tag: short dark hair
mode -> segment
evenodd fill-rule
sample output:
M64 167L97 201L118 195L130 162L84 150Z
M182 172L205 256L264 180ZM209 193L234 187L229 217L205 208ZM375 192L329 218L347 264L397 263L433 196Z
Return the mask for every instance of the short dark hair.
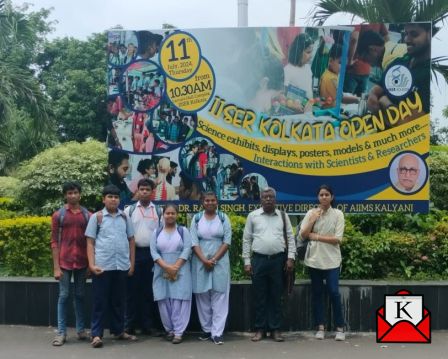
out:
M129 159L129 154L125 152L116 150L110 150L108 154L108 164L114 168L118 168L124 159Z
M201 202L203 202L205 198L205 197L210 196L212 196L216 198L216 200L218 200L217 195L214 191L205 191L207 192L202 192L201 195Z
M140 179L137 185L137 188L139 188L143 186L151 187L151 189L153 189L155 188L155 184L151 179L147 178L143 178L141 179Z
M158 34L155 34L147 30L137 31L138 47L138 54L144 54L148 47L153 44L160 46L160 44L163 38L163 36Z
M384 46L385 42L383 38L379 33L372 30L367 30L360 35L358 42L357 48L357 52L359 55L363 55L369 52L369 46Z
M168 203L168 205L167 203L163 209L163 213L165 213L165 212L168 208L172 208L177 212L175 213L179 213L179 210L177 205L173 203Z
M342 46L338 44L334 43L329 52L329 58L334 60L342 57Z
M112 184L108 184L110 185L107 185L103 188L102 195L104 197L108 195L120 195L120 189L116 186Z
M150 168L153 163L153 160L148 158L140 160L137 166L137 171L141 173L143 176L146 172L146 170Z
M64 195L69 191L74 190L78 190L80 193L82 189L80 183L76 181L67 181L63 183L62 187L62 191Z

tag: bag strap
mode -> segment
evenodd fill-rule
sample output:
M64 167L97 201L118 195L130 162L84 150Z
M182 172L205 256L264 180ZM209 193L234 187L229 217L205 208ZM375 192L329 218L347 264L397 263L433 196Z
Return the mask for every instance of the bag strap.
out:
M283 224L283 235L285 243L285 250L287 254L289 249L287 238L286 221L286 216L284 211L280 211L281 213L282 220Z
M65 206L64 206L60 208L58 212L59 213L58 222L58 246L60 249L62 234L63 223L66 211L66 210Z

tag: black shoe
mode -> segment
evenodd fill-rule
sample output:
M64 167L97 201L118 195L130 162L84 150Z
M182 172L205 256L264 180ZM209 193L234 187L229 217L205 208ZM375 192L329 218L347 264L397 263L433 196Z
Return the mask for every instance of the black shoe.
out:
M222 345L224 343L223 340L223 336L215 336L211 339L213 340L214 344L218 345Z
M198 338L198 339L202 341L206 341L212 339L211 334L212 333L202 332L201 333Z

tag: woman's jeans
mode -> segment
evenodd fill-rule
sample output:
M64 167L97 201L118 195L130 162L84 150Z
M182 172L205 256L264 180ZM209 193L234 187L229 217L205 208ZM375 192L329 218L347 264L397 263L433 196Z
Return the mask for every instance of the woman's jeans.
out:
M344 327L344 320L343 318L341 301L339 291L339 281L340 267L332 269L324 270L309 268L311 280L312 298L312 304L314 323L317 326L325 324L325 311L323 297L324 286L323 281L326 280L326 286L332 307L334 323L337 328L341 328Z
M71 278L73 274L74 282L74 303L76 323L76 328L77 334L85 329L84 314L84 301L85 293L86 271L86 267L85 269L69 270L61 269L62 275L59 281L59 294L57 310L58 320L58 334L62 335L66 335L66 305L69 294Z

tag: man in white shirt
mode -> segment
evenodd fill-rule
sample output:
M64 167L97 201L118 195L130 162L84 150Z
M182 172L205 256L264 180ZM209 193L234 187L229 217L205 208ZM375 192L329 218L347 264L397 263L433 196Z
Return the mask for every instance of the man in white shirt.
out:
M152 276L153 261L150 252L150 241L155 229L159 226L159 215L157 207L149 200L155 187L154 182L146 178L142 178L137 184L139 201L125 209L125 213L129 216L135 230L135 266L134 275L128 278L125 320L126 333L135 333L135 328L140 327L143 334L150 334L153 322L153 314L154 308L152 285Z
M272 339L277 342L285 341L280 333L281 319L281 297L283 290L283 270L293 271L296 250L291 223L287 215L276 209L276 191L272 188L268 187L261 191L261 208L248 214L243 236L243 249L244 269L246 273L252 276L252 282L254 289L255 310L256 314L255 323L256 334L250 339L255 342L260 341L264 336L266 331L270 331ZM286 239L284 234L286 231Z

